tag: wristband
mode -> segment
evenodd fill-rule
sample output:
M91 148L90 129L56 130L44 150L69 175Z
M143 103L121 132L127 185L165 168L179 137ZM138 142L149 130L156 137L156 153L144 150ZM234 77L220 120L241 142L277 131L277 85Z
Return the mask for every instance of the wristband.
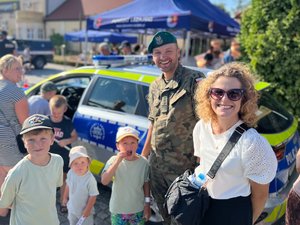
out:
M150 203L151 202L151 198L149 197L145 197L145 203Z

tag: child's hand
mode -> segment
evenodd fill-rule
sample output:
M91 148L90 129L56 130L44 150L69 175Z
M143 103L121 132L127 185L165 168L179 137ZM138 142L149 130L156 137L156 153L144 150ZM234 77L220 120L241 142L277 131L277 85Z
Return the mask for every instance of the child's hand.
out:
M145 221L148 221L151 215L151 211L150 204L145 204L144 207L144 217Z
M117 155L117 156L120 161L125 158L127 157L127 152L119 152Z
M84 210L82 216L82 217L86 218L90 216L91 211L89 210Z

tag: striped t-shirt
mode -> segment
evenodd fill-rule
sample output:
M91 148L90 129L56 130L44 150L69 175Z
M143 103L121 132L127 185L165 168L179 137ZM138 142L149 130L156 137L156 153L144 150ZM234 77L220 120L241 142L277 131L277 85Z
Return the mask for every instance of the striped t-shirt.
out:
M21 129L21 125L18 120L15 110L15 103L26 97L22 89L18 88L15 83L8 80L0 80L0 144L0 166L14 166L23 156L19 151L17 146L16 137L19 133Z

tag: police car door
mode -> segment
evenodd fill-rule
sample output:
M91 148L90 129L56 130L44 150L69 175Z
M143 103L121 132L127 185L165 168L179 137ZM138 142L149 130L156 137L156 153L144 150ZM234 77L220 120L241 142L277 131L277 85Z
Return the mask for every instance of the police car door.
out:
M105 76L94 76L92 81L88 87L84 97L81 102L74 117L74 125L82 142L88 143L90 148L94 149L94 155L92 157L106 163L108 158L116 152L115 138L118 127L123 126L131 126L139 130L141 139L139 144L138 153L140 153L144 144L149 123L148 118L147 120L148 109L145 96L148 92L148 87L144 86L141 84L117 78Z

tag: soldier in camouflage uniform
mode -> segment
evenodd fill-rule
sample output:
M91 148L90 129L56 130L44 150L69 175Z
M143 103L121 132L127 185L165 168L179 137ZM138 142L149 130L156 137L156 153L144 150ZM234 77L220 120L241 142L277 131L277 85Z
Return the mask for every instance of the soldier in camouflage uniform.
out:
M176 38L170 32L158 32L153 38L148 48L149 53L153 53L153 60L158 67L163 71L162 76L157 79L150 85L149 96L148 100L150 108L148 117L151 122L142 155L148 157L149 154L151 182L151 191L165 220L165 224L170 224L170 218L167 217L163 209L164 196L169 186L177 176L183 173L186 169L195 167L195 161L192 136L193 128L197 121L194 108L194 101L193 97L197 82L204 76L201 72L195 71L184 67L179 63L180 51L178 47Z

